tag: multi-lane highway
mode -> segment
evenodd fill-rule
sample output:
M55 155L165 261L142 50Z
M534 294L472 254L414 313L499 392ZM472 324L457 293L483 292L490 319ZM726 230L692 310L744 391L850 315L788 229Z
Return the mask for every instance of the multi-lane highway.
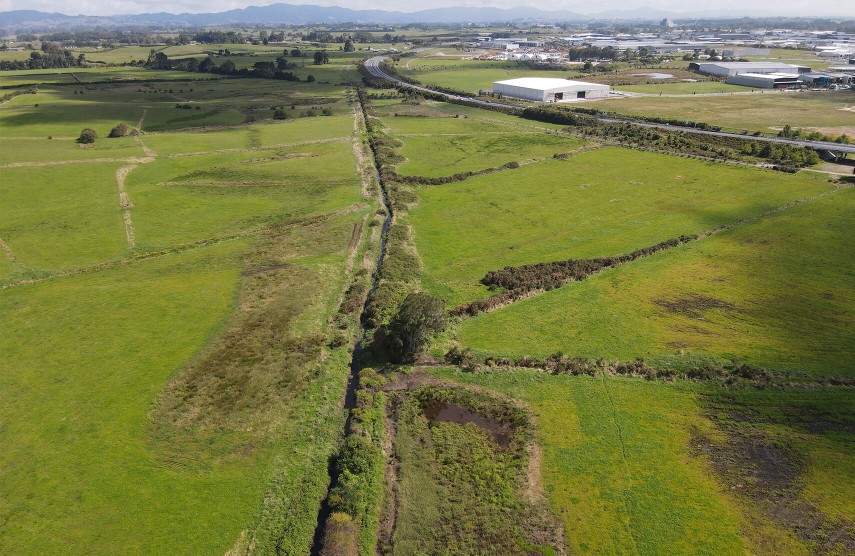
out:
M597 116L600 121L615 123L628 123L642 127L681 131L726 137L730 137L775 143L776 144L804 147L819 151L828 151L836 155L847 154L855 154L855 145L849 145L830 142L780 138L780 137L757 136L721 131L702 130L694 128L652 123L628 118L617 118ZM366 70L376 77L387 80L408 88L443 96L451 100L459 100L487 107L496 106L520 108L516 105L509 105L504 103L451 94L424 86L407 83L396 76L390 74L382 68L381 64L388 56L377 56L367 59L364 63Z

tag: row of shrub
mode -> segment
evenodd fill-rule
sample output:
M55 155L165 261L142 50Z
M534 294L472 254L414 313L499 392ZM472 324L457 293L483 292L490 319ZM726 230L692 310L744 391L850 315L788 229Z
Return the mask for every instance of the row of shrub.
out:
M389 174L392 179L409 184L416 185L439 185L463 181L471 177L486 175L508 169L516 169L520 167L519 163L515 161L511 161L500 166L488 168L478 171L471 171L459 172L448 176L436 177L414 176L402 176L395 173Z
M671 380L678 379L701 380L714 380L729 384L748 382L763 386L771 384L775 378L772 372L765 368L734 360L728 362L707 358L682 368L667 366L652 366L641 358L629 361L614 361L573 356L568 356L558 353L542 358L527 356L515 358L487 357L481 361L468 350L464 350L454 347L445 355L445 361L471 371L483 366L491 368L525 368L536 369L553 374L583 375L594 376L600 374L643 377L649 380Z
M820 157L816 152L809 148L786 145L778 145L766 142L761 144L757 142L753 141L743 146L742 153L747 155L765 159L785 167L795 167L795 168L817 164L820 162Z
M359 376L360 388L357 392L357 407L351 410L351 429L333 464L333 485L327 497L327 507L329 511L320 552L324 556L357 554L367 556L374 554L384 491L384 475L385 461L382 450L385 433L385 393L368 390L363 383L378 377L370 367L361 371Z
M704 122L698 122L673 118L665 118L654 116L649 116L633 115L632 120L638 121L638 120L657 124L670 125L710 131L721 131L721 127L708 124ZM593 108L574 107L569 110L578 113L601 117L620 119L628 119L625 115L617 113L605 111Z
M413 289L413 285L418 282L421 270L421 263L411 246L410 230L409 226L398 224L392 224L387 232L386 252L379 270L380 281L377 288L373 293L365 310L363 322L371 328L375 328L390 319L398 306Z
M488 311L528 296L533 292L552 290L570 281L582 280L601 270L617 266L697 239L697 235L682 235L650 246L641 248L623 255L585 259L571 259L560 261L532 264L513 267L509 266L502 269L488 272L480 281L492 290L503 289L503 291L485 299L477 300L458 306L451 313L458 316L472 316Z
M615 117L611 114L595 109L585 108L563 109L550 106L527 107L523 112L523 118L570 126L585 135L612 139L636 147L650 146L671 152L728 160L745 160L749 158L766 160L776 165L774 169L787 172L796 172L799 168L819 163L819 157L813 149L753 141L748 138L708 135L679 130L650 129L627 122L606 122L596 119L600 117ZM696 129L717 131L721 129L701 122L687 122L664 118L644 117L640 120Z
M0 96L0 104L4 103L18 96L25 94L37 94L38 90L37 86L33 86L25 90L17 90Z
M370 329L376 329L391 319L398 307L415 288L420 276L421 265L413 247L408 226L392 223L386 232L384 257L378 273L376 288L371 292L363 315L363 324ZM403 145L400 141L385 134L370 107L367 93L361 87L357 92L360 105L363 111L370 148L374 157L388 210L393 214L400 214L417 201L416 195L405 185L396 180L395 165L404 160L396 149ZM375 339L372 350L385 357L390 357L393 350L384 342Z

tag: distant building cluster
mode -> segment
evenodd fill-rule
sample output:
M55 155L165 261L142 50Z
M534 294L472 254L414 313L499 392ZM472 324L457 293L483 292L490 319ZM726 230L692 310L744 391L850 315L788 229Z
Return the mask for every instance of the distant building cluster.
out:
M831 87L843 85L850 85L855 76L855 65L848 71L844 68L837 68L824 72L812 72L810 67L769 61L771 62L694 62L689 64L689 69L708 75L726 77L726 83L756 88L782 89L808 86Z

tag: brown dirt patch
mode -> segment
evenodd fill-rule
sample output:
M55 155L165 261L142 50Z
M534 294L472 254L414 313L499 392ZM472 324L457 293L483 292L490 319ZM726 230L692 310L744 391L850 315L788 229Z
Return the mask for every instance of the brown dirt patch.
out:
M720 479L736 496L746 499L766 518L795 534L797 538L812 548L813 554L852 554L855 550L855 535L851 521L835 522L820 512L801 496L804 486L801 476L807 467L803 457L781 441L770 438L767 434L751 426L752 418L736 411L709 417L728 435L725 441L712 441L697 431L692 431L690 446L693 455L703 455L709 460ZM749 511L749 519L759 519Z
M855 126L835 126L833 127L813 127L805 128L811 131L817 131L824 134L834 137L845 134L851 138L855 136Z
M671 313L681 314L696 319L703 319L703 315L706 311L713 310L719 310L727 312L734 312L738 309L733 305L725 301L706 296L695 294L689 294L673 299L665 299L655 300L654 303Z

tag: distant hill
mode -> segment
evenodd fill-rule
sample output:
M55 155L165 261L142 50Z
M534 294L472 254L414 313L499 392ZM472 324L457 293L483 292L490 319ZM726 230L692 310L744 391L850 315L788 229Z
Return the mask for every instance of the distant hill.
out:
M409 12L378 10L357 10L335 6L297 5L280 3L259 7L255 6L215 13L188 13L174 14L165 12L108 16L69 16L64 14L25 10L0 12L0 29L25 29L55 27L63 28L100 25L144 25L181 27L245 23L250 24L373 23L382 24L435 23L547 22L578 21L594 19L621 19L620 11L612 11L606 16L584 15L565 10L549 11L533 8L519 8L503 9L487 7L479 8L440 8ZM644 9L626 13L625 19L657 19L665 16L663 12Z
M0 12L0 30L16 30L102 26L141 26L180 27L237 24L335 24L350 23L391 25L396 24L427 23L499 23L512 22L521 23L598 21L609 20L640 21L657 21L663 18L710 17L731 17L735 15L711 8L701 13L673 13L650 8L640 8L629 10L612 9L593 14L581 14L565 10L552 11L526 7L503 9L491 7L436 8L412 12L377 10L357 10L335 6L301 5L279 3L265 6L254 6L214 13L187 13L175 14L163 12L107 16L69 15L28 10ZM772 8L746 9L752 13L740 13L739 16L759 17ZM781 15L770 13L765 16Z

